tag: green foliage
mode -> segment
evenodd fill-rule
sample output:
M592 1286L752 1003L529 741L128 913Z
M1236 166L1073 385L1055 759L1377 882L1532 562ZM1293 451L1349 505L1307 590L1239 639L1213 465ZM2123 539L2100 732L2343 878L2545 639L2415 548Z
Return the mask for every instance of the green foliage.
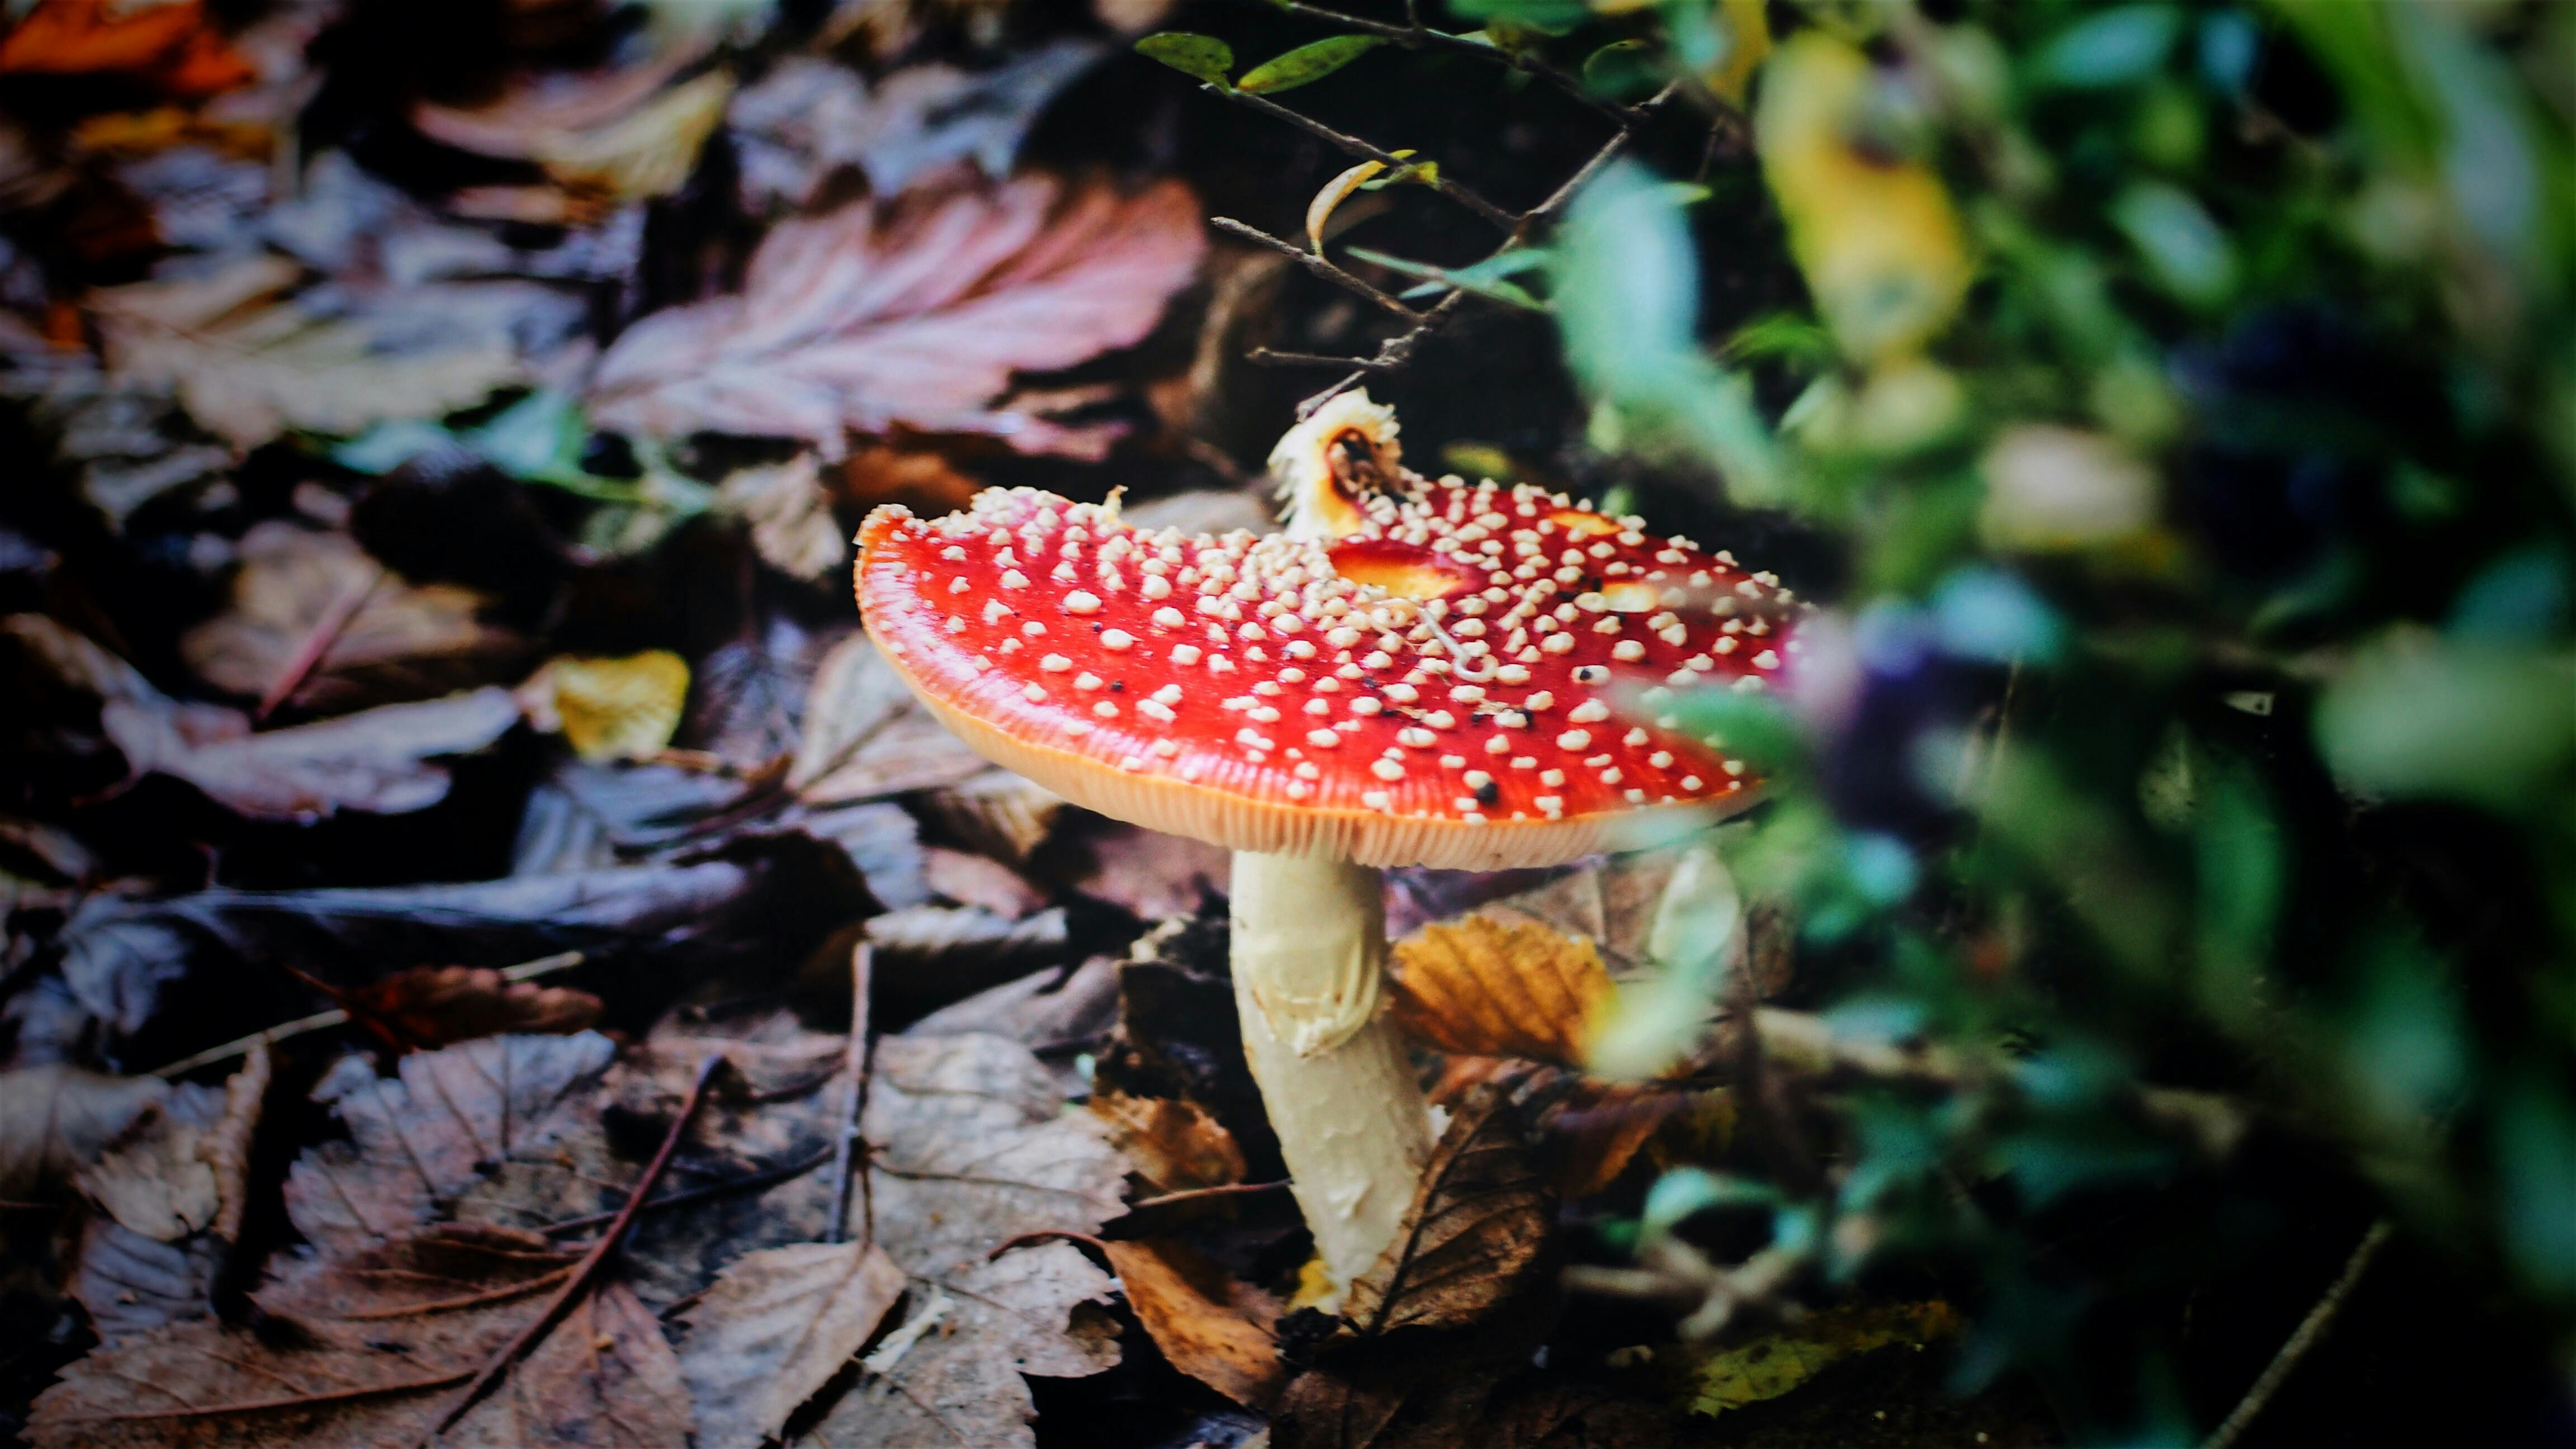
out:
M1253 93L1277 93L1297 88L1327 77L1383 43L1382 37L1365 34L1333 36L1296 47L1246 72L1237 83L1238 89Z
M1139 39L1133 46L1137 53L1209 84L1227 87L1235 58L1231 47L1217 38L1189 32L1160 32Z

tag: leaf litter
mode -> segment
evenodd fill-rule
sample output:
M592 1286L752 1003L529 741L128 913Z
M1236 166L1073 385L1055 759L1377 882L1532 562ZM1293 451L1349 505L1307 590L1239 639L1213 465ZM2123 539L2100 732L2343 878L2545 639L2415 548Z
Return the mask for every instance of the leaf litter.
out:
M1717 1160L1733 1121L1724 1087L1586 1077L1582 1053L1607 984L1645 972L1669 851L1520 874L1390 873L1402 979L1390 997L1447 1123L1398 1246L1326 1313L1313 1306L1307 1248L1238 1038L1226 958L1227 853L1102 820L981 759L915 702L839 594L855 523L880 503L946 513L986 485L1034 482L1094 499L1133 483L1140 526L1271 530L1247 476L1279 418L1233 402L1230 359L1276 320L1276 259L1208 255L1200 188L1163 139L1067 165L1060 121L1117 59L1102 37L1033 29L1000 1L847 0L799 20L654 7L532 7L472 32L471 54L372 55L330 6L286 4L263 16L41 0L0 39L0 75L114 77L119 91L0 126L0 213L79 223L60 247L0 250L0 406L23 431L44 507L2 518L0 647L25 697L5 858L11 904L0 1081L0 1237L8 1283L66 1323L3 1415L33 1444L373 1442L1029 1446L1102 1440L1083 1404L1156 1404L1152 1442L1473 1445L1665 1444L1690 1395L1738 1392L1714 1358L1692 1385L1593 1372L1603 1346L1563 1332L1555 1270L1574 1234L1635 1212L1640 1162ZM1746 1381L1783 1393L1816 1353L1783 1336ZM1150 26L1152 3L1095 6L1111 28ZM852 1035L850 957L876 962Z

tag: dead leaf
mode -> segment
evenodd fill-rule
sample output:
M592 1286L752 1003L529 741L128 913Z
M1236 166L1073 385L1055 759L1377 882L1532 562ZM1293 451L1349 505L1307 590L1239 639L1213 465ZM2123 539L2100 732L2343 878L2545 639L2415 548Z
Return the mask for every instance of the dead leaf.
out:
M196 1234L171 1243L131 1231L112 1217L92 1217L83 1229L77 1267L68 1286L101 1338L111 1343L210 1315L210 1291L220 1264L221 1243L210 1234Z
M650 437L705 431L802 438L836 458L848 432L879 433L899 424L923 430L994 433L1026 453L1065 447L1066 431L1032 417L992 411L1017 371L1061 368L1145 337L1169 295L1188 283L1204 248L1195 200L1183 186L1167 181L1128 198L1101 184L1066 190L1045 178L1030 177L995 187L952 187L886 204L857 203L822 217L781 223L754 254L743 294L654 313L625 332L601 359L590 395L595 422Z
M1050 837L1068 802L1014 772L988 767L953 785L933 791L923 802L934 816L964 842L1017 866L1024 863Z
M1688 1407L1692 1413L1711 1415L1787 1394L1836 1362L1897 1343L1921 1344L1947 1336L1962 1326L1958 1313L1945 1302L1934 1300L1915 1303L1845 1306L1815 1312L1786 1327L1698 1359L1687 1369Z
M750 210L809 205L835 172L851 166L865 172L872 194L890 198L917 181L968 160L995 181L1009 177L1026 131L1050 101L1108 51L1095 40L1059 38L990 70L968 71L936 61L897 69L872 86L844 65L813 57L789 57L735 98L729 117Z
M264 1310L300 1330L282 1343L210 1322L183 1323L99 1348L69 1368L37 1401L26 1426L29 1442L43 1449L143 1449L147 1446L274 1443L397 1444L418 1440L459 1387L538 1312L576 1259L539 1238L486 1227L442 1226L344 1258L297 1267L255 1296ZM677 1362L654 1319L623 1285L611 1281L585 1295L510 1376L506 1390L486 1399L438 1442L487 1449L542 1443L586 1442L683 1449L692 1419Z
M171 1244L213 1225L219 1206L219 1188L212 1165L198 1151L207 1131L217 1123L223 1110L224 1092L208 1087L182 1084L161 1101L147 1108L98 1160L80 1173L76 1181L84 1192L120 1224L138 1235Z
M1172 1365L1249 1408L1264 1410L1276 1399L1287 1377L1271 1327L1283 1311L1277 1300L1225 1272L1222 1267L1182 1242L1168 1240L1110 1241L1104 1247L1133 1311Z
M1374 1337L1407 1329L1470 1328L1529 1285L1547 1248L1554 1199L1529 1166L1519 1140L1515 1112L1503 1092L1488 1086L1460 1105L1426 1164L1416 1200L1383 1258L1352 1285L1342 1314L1361 1334Z
M1090 1110L1110 1124L1112 1139L1142 1177L1160 1192L1176 1192L1243 1182L1247 1166L1231 1133L1203 1108L1182 1099L1137 1097L1103 1089L1089 1097Z
M614 1049L605 1037L587 1032L568 1037L522 1036L488 1038L400 1059L397 1078L379 1078L365 1057L347 1057L315 1087L314 1098L331 1106L350 1132L349 1141L325 1143L306 1152L292 1167L285 1190L288 1213L298 1231L329 1255L347 1256L412 1231L446 1214L457 1198L511 1160L544 1154L596 1114L580 1094L607 1066Z
M584 991L510 980L498 970L454 966L406 968L371 984L334 993L353 1021L395 1051L433 1050L470 1039L508 1034L573 1034L595 1025L604 1006L598 997Z
M257 70L227 45L197 0L141 6L116 4L113 0L41 0L0 37L0 75L130 75L177 96L209 96L257 80Z
M946 455L933 449L908 447L898 443L878 442L855 448L839 467L838 497L861 511L886 503L899 503L925 516L942 516L966 507L984 485L958 471Z
M94 304L110 368L129 387L175 386L192 417L245 451L291 430L353 435L388 419L431 419L478 402L497 388L528 379L521 344L550 345L576 319L563 298L522 282L428 285L357 296L332 286L286 295L304 276L297 263L272 254L247 257L202 277L128 284L95 293Z
M302 685L281 702L319 713L335 713L369 704L423 698L494 681L524 658L529 646L514 634L479 622L487 597L451 584L414 585L387 572L349 537L272 519L255 525L242 536L229 610L181 636L181 654L201 679L231 694L261 698L276 684L336 608L357 599Z
M658 649L621 657L556 657L541 670L534 692L547 696L564 735L579 756L588 762L647 758L668 747L680 723L690 684L690 667L675 653Z
M907 1279L889 1256L871 1243L802 1244L748 1253L724 1270L683 1320L690 1330L681 1352L681 1367L696 1405L701 1449L750 1449L779 1432L789 1417L855 1357L905 1290Z
M990 770L983 757L931 718L865 634L856 632L834 645L814 671L804 705L802 726L786 781L806 803L817 805L863 801L964 782Z
M1232 851L1191 838L1110 821L1084 833L1091 865L1072 885L1081 893L1119 905L1147 923L1196 912L1209 892L1224 896L1230 887Z
M924 876L932 892L958 904L978 907L1014 921L1044 907L1047 897L1016 872L986 856L932 845L923 849Z
M44 1194L96 1160L106 1146L171 1091L168 1083L152 1077L119 1078L55 1063L0 1074L0 1195L22 1199Z
M754 547L768 563L795 578L822 579L847 564L850 539L833 514L830 497L821 484L818 460L810 453L801 453L787 462L737 470L725 478L716 491L719 505L740 515L749 524Z
M247 1203L249 1154L271 1072L268 1051L261 1045L220 1090L184 1084L146 1114L102 1160L81 1175L81 1186L108 1213L86 1226L71 1287L104 1339L122 1339L207 1315L224 1254L238 1238Z
M1484 1056L1517 1056L1569 1067L1582 1062L1588 1027L1612 994L1612 984L1590 939L1566 937L1536 922L1507 927L1479 914L1451 924L1433 924L1393 947L1398 968L1391 990L1393 1019L1407 1034L1445 1051Z
M171 704L156 708L117 701L102 708L102 724L136 776L157 771L183 779L223 805L248 816L312 820L345 808L392 815L425 809L447 796L449 771L429 762L432 757L469 753L489 745L519 721L519 708L508 690L489 687L434 700L388 705L337 718L285 729L255 732L241 713L212 706Z
M1055 969L1041 970L988 989L941 1008L903 1028L903 1035L920 1037L983 1034L1001 1035L1037 1050L1058 1049L1103 1037L1116 1025L1118 1014L1118 967L1107 957L1092 957L1069 975ZM1059 1059L1069 1095L1086 1089L1072 1062Z

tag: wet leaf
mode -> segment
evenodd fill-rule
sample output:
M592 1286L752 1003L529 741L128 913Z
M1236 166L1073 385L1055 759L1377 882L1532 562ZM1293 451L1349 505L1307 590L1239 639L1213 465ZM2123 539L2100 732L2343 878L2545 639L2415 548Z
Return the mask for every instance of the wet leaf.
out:
M1099 184L1071 189L1031 176L996 187L952 187L782 223L753 256L743 294L659 312L626 331L601 359L589 398L597 423L650 437L706 431L801 438L838 457L848 432L878 433L900 424L923 430L994 433L1022 452L1091 448L1093 441L1001 403L1014 372L1063 367L1141 339L1158 320L1167 297L1191 279L1204 246L1193 196L1170 181L1128 197Z
M1581 1063L1589 1032L1608 1003L1613 986L1589 938L1563 936L1537 922L1506 926L1482 916L1471 916L1454 924L1435 924L1396 945L1391 1011L1403 1031L1442 1050L1473 1055L1525 1057L1570 1067Z
M1133 47L1137 53L1209 84L1227 86L1235 58L1229 45L1215 37L1185 32L1165 32L1140 38Z
M1383 43L1383 37L1362 34L1327 37L1292 49L1246 72L1237 83L1239 89L1252 93L1276 93L1307 85L1332 74Z
M1266 1409L1277 1397L1287 1377L1271 1327L1283 1310L1277 1300L1226 1273L1220 1265L1183 1243L1170 1240L1113 1241L1104 1246L1133 1312L1174 1367L1250 1409Z
M1160 1192L1176 1192L1242 1182L1246 1173L1243 1156L1231 1133L1203 1108L1183 1099L1135 1097L1112 1090L1100 1090L1090 1096L1089 1109L1110 1125L1112 1139L1140 1176Z
M583 759L595 763L619 759L643 759L667 748L679 725L691 682L687 663L669 650L651 650L623 657L593 658L566 656L550 660L543 675L551 682L551 703L566 740Z
M1836 1362L1896 1343L1920 1344L1944 1337L1960 1328L1959 1315L1947 1304L1936 1300L1918 1303L1841 1307L1812 1313L1795 1324L1699 1360L1688 1372L1688 1409L1708 1416L1787 1394Z
M701 1449L749 1449L779 1432L789 1417L856 1356L907 1287L907 1277L881 1249L865 1242L799 1244L748 1253L726 1268L682 1320L689 1328L679 1361L695 1402Z
M187 1322L102 1347L75 1364L37 1400L26 1430L34 1445L108 1449L211 1443L406 1443L421 1437L466 1381L541 1310L576 1259L540 1238L488 1228L447 1226L392 1241L349 1258L297 1266L256 1296L263 1310L297 1330L280 1343L211 1322ZM693 1425L677 1362L654 1319L623 1285L611 1281L583 1296L510 1376L507 1389L484 1400L439 1442L488 1446L587 1441L682 1449Z

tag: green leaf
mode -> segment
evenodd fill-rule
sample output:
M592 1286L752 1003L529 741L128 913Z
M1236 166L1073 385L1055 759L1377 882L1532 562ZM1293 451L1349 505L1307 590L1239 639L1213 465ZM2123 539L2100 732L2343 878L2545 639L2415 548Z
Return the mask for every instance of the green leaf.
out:
M1137 53L1209 84L1226 85L1235 59L1231 48L1223 41L1214 37L1188 32L1162 32L1139 39L1133 47Z
M1709 1356L1690 1369L1688 1408L1696 1414L1713 1415L1789 1393L1835 1362L1893 1344L1929 1342L1957 1331L1960 1316L1947 1304L1936 1300L1922 1303L1841 1307L1810 1314L1793 1326Z
M1246 92L1260 94L1281 92L1303 86L1326 77L1383 43L1382 37L1367 35L1343 35L1324 38L1285 52L1245 73L1237 87Z
M1428 295L1449 287L1529 310L1546 310L1546 304L1526 289L1506 278L1545 264L1545 252L1523 248L1497 254L1464 268L1449 269L1352 246L1348 254L1406 275L1424 278L1427 285L1409 290L1405 296Z

